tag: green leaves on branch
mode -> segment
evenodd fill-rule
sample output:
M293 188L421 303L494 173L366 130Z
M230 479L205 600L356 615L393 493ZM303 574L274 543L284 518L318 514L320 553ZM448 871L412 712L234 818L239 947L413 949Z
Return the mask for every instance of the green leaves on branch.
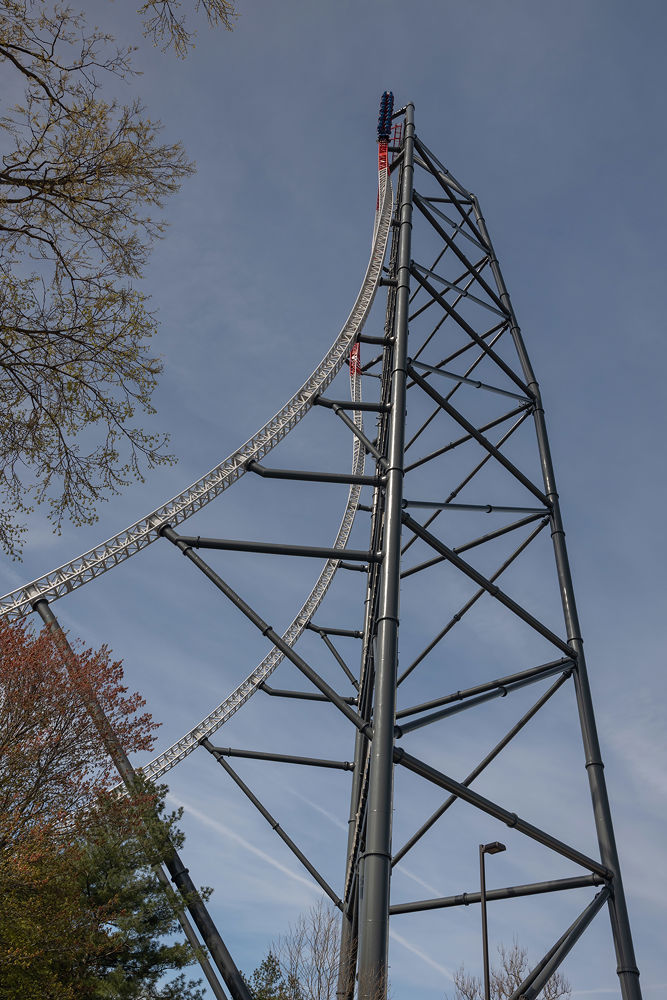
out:
M124 107L107 97L102 84L132 75L131 50L116 48L110 35L87 27L84 17L63 6L50 8L39 0L0 0L0 59L6 95L13 94L18 103L0 114L0 137L4 152L0 165L0 486L4 511L0 518L0 547L15 557L20 551L18 516L27 514L34 504L46 503L56 530L67 517L77 524L93 522L97 505L157 464L170 463L165 435L147 433L140 425L141 416L154 413L151 397L163 365L148 344L156 328L155 318L134 283L141 277L152 242L162 234L163 224L153 215L193 170L181 145L161 142L159 122L149 120L139 99ZM192 45L192 34L177 2L150 0L141 8L146 30L156 42L183 55ZM211 23L231 28L235 10L229 0L201 0L196 5Z

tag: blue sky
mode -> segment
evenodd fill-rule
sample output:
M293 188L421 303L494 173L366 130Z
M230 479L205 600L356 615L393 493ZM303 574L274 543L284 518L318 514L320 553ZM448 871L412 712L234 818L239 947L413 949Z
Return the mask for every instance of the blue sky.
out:
M141 43L135 62L144 74L119 92L126 100L139 92L170 140L182 139L199 170L165 209L170 229L152 256L144 284L162 323L157 347L166 360L154 424L169 431L179 462L101 508L99 524L53 536L46 524L34 518L23 564L3 567L4 591L41 574L142 516L233 451L292 394L334 339L356 294L367 260L375 199L375 123L379 94L389 87L399 103L415 101L417 132L481 202L544 395L642 981L647 998L660 996L666 987L664 831L666 816L664 531L664 260L666 151L664 45L667 13L662 2L467 2L242 2L234 33L201 31L195 52L184 63ZM163 727L159 746L170 743L226 694L267 651L262 640L246 631L164 542L55 606L62 622L92 645L109 642ZM210 762L189 760L170 779L173 799L186 805L187 860L196 880L214 885L213 910L229 947L245 970L258 964L273 938L317 897L288 853ZM568 735L575 705L565 698L529 742L479 789L496 798L515 795L529 820L537 814L594 851L580 748ZM394 879L399 899L475 889L479 839L505 839L508 853L490 860L492 885L547 877L541 854L457 804L457 818ZM478 968L478 912L472 908L447 916L396 918L391 956L394 996L443 997L453 968ZM239 767L338 885L342 876L347 779L265 771ZM268 491L243 481L192 524L192 533L303 540L324 543L335 533L341 496L319 493L304 503L287 489L273 509ZM222 745L310 748L349 760L352 737L325 713L298 716L257 698L223 730ZM314 568L245 562L232 555L223 561L235 586L257 589L260 612L286 623L309 588ZM516 932L534 955L547 948L573 918L572 903L551 901L540 910L516 901L489 913L491 940L509 942ZM607 917L602 913L564 966L577 997L618 995ZM345 439L329 440L325 417L316 415L270 464L322 465L324 438L331 467L348 462ZM446 733L420 735L413 745L458 775L478 751L466 728L453 720ZM136 17L121 4L96 3L90 18L126 40L136 40ZM417 791L401 779L396 782L410 815L396 817L396 838L438 802L432 791ZM487 606L477 622L476 638L521 642ZM331 594L335 613L353 615L357 593L351 585ZM520 701L481 720L489 729L513 722ZM425 628L419 597L406 596L403 613ZM381 329L383 305L379 300L371 326ZM284 666L280 684L296 683Z

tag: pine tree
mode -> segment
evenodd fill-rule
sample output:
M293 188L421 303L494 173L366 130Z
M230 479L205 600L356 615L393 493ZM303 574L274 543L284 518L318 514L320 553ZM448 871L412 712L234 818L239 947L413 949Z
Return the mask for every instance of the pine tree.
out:
M303 1000L301 992L295 982L288 982L283 973L279 959L271 949L265 958L255 970L247 981L255 1000Z
M155 726L138 695L127 694L120 665L106 651L78 650L76 667L67 675L52 639L46 632L35 637L22 625L0 623L0 969L0 1000L158 1000L197 1000L200 991L181 976L167 985L160 981L170 972L182 970L195 960L190 948L171 937L178 926L171 903L150 867L160 856L159 838L168 835L179 844L178 813L165 816L163 791L145 784L132 799L115 795L109 789L115 779L110 762L80 697L80 688L93 689L126 752L151 749ZM152 829L151 846L147 849L145 827Z

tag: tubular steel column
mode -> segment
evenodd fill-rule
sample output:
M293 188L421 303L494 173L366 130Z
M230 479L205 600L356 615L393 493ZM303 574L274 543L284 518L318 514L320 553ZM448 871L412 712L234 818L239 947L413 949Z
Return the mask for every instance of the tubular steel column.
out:
M167 840L163 860L172 880L183 897L185 904L198 928L215 964L234 1000L253 1000L248 988L225 945L198 891L174 846ZM137 775L92 688L81 693L87 711L129 794L136 788ZM34 609L42 619L58 648L69 673L75 655L64 632L46 600L42 598L34 602ZM215 996L221 998L225 996L210 967L207 957L203 954L189 922L178 909L176 914ZM153 868L161 883L165 885L166 877L158 865Z
M612 890L608 902L617 961L617 968L623 1000L642 1000L639 978L617 851L601 753L595 719L564 531L539 386L532 368L495 253L493 250L490 263L503 302L511 318L510 328L527 385L535 397L534 417L545 491L551 506L551 530L568 643L577 653L574 683L601 861L613 874ZM492 244L476 198L472 196L476 220L482 234L491 248Z
M337 1000L353 1000L355 991L359 928L359 888L363 880L363 861L357 856L364 825L363 817L366 774L370 747L367 737L357 732L355 741L354 772L351 792L346 863L345 911L341 925L340 958L337 992ZM363 641L360 662L359 712L364 719L371 722L374 675L374 624L377 611L378 586L380 565L373 564L369 566L364 610ZM390 364L394 326L396 289L392 285L388 291L383 339L383 365L380 394L381 404L388 404L391 395ZM370 549L378 552L382 545L382 519L384 498L381 485L374 488L371 512ZM386 452L389 412L383 411L378 422L377 445L380 456ZM392 236L389 269L392 278L396 277L398 233L395 229ZM378 474L384 474L386 467L385 458L380 458L376 465ZM388 152L379 150L379 159ZM378 130L378 143L383 138Z
M405 114L405 132L399 203L399 232L396 301L391 381L392 388L387 460L384 518L384 537L376 643L373 730L369 779L367 830L359 930L359 1000L377 1000L386 994L393 787L393 761L398 649L401 526L406 395L406 377L412 214L414 133L414 106L408 103Z

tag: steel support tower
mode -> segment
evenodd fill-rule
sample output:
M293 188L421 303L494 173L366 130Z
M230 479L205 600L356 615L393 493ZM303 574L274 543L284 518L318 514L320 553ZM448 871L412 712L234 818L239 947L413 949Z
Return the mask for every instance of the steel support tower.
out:
M514 993L511 1000L535 1000L600 910L608 910L622 1000L641 1000L640 988L540 391L478 201L445 167L416 132L412 103L394 112L391 94L382 97L379 122L379 190L370 262L360 292L345 326L318 368L276 416L236 452L184 492L114 538L1 600L0 607L7 617L37 610L68 658L71 653L50 604L161 538L169 542L270 642L270 651L248 677L200 723L143 770L149 779L157 779L192 753L200 761L210 755L251 801L342 914L338 1000L380 1000L387 995L390 921L405 913L443 910L484 902L518 898L587 889L591 898ZM473 786L555 695L569 686L580 732L598 850L596 857L514 811L506 797L482 794ZM575 874L476 892L405 902L392 895L392 872L458 801L575 866ZM248 472L267 489L281 490L280 480L295 483L305 493L313 483L347 487L347 501L334 545L307 545L185 535L176 528ZM347 848L340 860L341 887L336 890L228 762L231 757L351 771ZM326 703L354 733L354 761L218 746L212 735L259 691L301 707ZM315 586L287 630L279 635L197 550L326 560ZM352 471L265 467L260 461L317 407L352 434ZM394 811L401 807L394 789L404 778L430 786L443 800L401 846L392 837ZM443 767L443 733L462 714L484 720L474 733L481 749L474 768L462 779ZM234 1000L248 1000L247 988L199 897L190 912ZM319 609L338 570L364 582L356 620L319 625ZM543 684L540 695L488 750L492 708L504 697ZM344 673L352 693L343 696L303 645L316 635ZM89 708L130 791L135 773L106 730L103 711L91 695ZM272 689L266 680L282 661L306 678L308 690ZM325 391L347 359L352 389L350 400L329 398ZM175 885L192 898L192 885L175 852L164 860ZM384 325L366 333L372 301L382 286L387 290ZM350 547L352 525L357 515L367 515L368 542L363 550ZM360 644L359 670L352 670L338 642ZM428 746L408 751L412 733L432 733ZM561 608L559 624L540 589L543 582ZM362 365L361 345L372 346L377 355ZM438 630L424 641L425 622L438 619ZM363 416L376 419L376 434L364 431ZM471 619L475 624L462 640L456 638ZM401 617L400 597L407 598L408 612ZM426 668L439 657L437 674Z
M477 806L583 866L603 880L603 888L515 995L529 1000L537 996L599 908L606 902L610 917L622 997L637 1000L641 994L590 689L540 391L477 198L459 184L415 134L414 107L409 103L403 111L402 139L396 162L400 167L386 326L387 340L383 361L383 401L387 407L380 430L381 454L377 469L384 479L374 506L373 544L382 550L382 564L369 575L368 607L374 610L366 620L362 677L369 678L360 698L373 725L372 741L357 741L352 814L362 816L360 771L367 766L367 786L363 811L366 838L361 851L353 837L348 850L348 873L357 869L356 890L344 946L352 952L358 940L359 997L368 1000L386 992L392 849L393 773L396 766L404 767ZM424 714L406 725L397 725L397 685L408 673L399 676L399 593L405 568L401 556L417 538L543 635L565 656L556 666L561 679L571 678L574 686L601 862L583 857L545 832L536 830L498 805L468 792L469 779L461 785L399 748L396 740L410 729L446 717L447 709ZM413 503L403 498L406 463L406 385L422 390L486 452L484 460L497 460L542 505L540 510L513 512L543 519L551 533L565 632L560 638L481 574L426 528L453 498ZM523 415L533 419L543 483L524 475L489 439L449 402L454 391L444 394L427 376L445 376L461 387L466 381L445 370L450 358L431 366L416 361L425 344L417 342L411 359L410 303L414 285L428 294L427 308L439 306L444 313L434 330L447 318L455 323L481 350L476 361L490 361L497 374L515 384L504 396L522 399ZM445 297L444 288L456 293L457 301L481 292L502 320L489 329L474 329ZM427 268L412 259L413 211L415 207L443 241L434 265ZM455 282L445 280L433 270L448 248L463 266ZM441 190L435 198L424 197L415 190L415 164L434 178ZM353 960L342 957L339 997L351 998ZM507 331L515 349L515 367L510 365L491 347ZM415 521L407 511L410 506L435 510L425 525ZM410 716L453 700L445 697L400 714ZM500 388L473 380L472 386L500 394ZM460 233L468 239L465 253L454 240ZM552 672L551 664L536 668L541 677ZM483 256L475 262L470 250L476 246ZM457 219L444 218L443 202ZM490 272L489 281L481 275L485 266ZM508 678L509 683L521 683L525 678ZM352 931L358 909L358 932ZM405 529L410 537L402 549Z

